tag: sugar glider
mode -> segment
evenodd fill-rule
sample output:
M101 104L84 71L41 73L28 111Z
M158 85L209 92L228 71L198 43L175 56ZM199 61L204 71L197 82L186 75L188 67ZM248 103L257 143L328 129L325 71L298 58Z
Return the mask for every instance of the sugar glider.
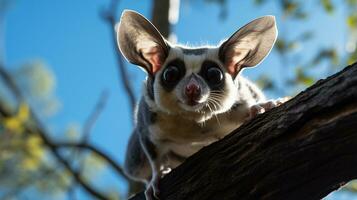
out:
M277 105L278 101L266 101L263 93L255 84L245 78L240 74L243 69L258 65L269 53L277 37L277 30L274 16L266 16L256 19L242 27L229 38L217 46L209 46L191 47L169 43L147 19L135 11L125 10L122 15L117 30L118 45L123 56L130 62L142 68L148 74L143 86L142 96L138 104L135 114L135 126L127 148L125 164L125 172L134 179L143 181L147 183L146 195L147 199L157 198L159 191L157 185L159 179L179 165L187 158L202 148L222 138L238 127L248 119Z

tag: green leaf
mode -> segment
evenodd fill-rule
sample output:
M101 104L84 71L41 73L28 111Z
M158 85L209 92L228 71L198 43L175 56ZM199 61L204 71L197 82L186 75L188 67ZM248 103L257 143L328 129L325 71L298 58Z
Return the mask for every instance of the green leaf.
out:
M281 6L283 10L285 15L291 15L298 9L299 5L298 3L291 0L282 0L281 2Z
M36 60L25 64L15 72L15 76L20 83L22 83L21 87L31 95L37 97L45 97L53 93L54 90L56 85L56 81L55 76L51 69L47 66L47 64L40 60Z
M306 31L302 33L298 38L298 40L305 41L312 39L314 35L312 31Z
M275 44L275 48L278 52L280 54L285 54L290 52L298 48L300 44L298 40L293 40L289 41L284 39L280 39L278 38Z
M301 10L303 9L300 8L296 10L292 16L296 19L302 20L307 18L308 17L308 13Z
M357 4L357 0L345 0L345 1L348 5L349 6L356 6Z
M265 1L267 0L254 0L254 3L257 5L261 5L267 2Z
M357 60L357 49L356 47L355 51L350 54L349 54L347 62L348 62L348 65L350 65L356 62Z
M334 11L334 6L331 1L332 0L320 0L320 2L322 5L324 9L328 14L332 14Z
M311 76L307 74L303 67L297 67L295 73L296 71L296 83L298 83L308 87L309 86L311 86L315 81L315 79Z
M259 87L263 89L264 90L271 90L275 88L275 85L271 77L270 77L266 75L260 75L256 81L255 81Z
M347 26L351 29L356 29L357 27L357 13L353 13L351 14L347 17L346 22Z
M330 62L334 65L337 65L339 62L339 58L337 52L337 50L333 48L329 48L331 49L323 49L319 51L313 60L312 63L313 66L320 64L320 62L324 60L328 60Z

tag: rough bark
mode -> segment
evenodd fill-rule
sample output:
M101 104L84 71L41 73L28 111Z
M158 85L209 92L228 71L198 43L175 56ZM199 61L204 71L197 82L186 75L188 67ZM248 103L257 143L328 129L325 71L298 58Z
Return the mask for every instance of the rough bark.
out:
M189 158L181 165L161 180L159 185L160 191L159 199L218 199L320 199L349 181L357 177L357 64L347 67L342 71L324 80L318 82L286 103L259 116L239 128L223 139L203 149ZM145 199L144 195L141 193L131 199Z

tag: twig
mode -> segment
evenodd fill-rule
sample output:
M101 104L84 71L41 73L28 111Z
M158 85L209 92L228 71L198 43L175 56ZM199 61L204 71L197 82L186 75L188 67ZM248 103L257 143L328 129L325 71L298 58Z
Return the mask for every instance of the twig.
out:
M121 166L109 156L98 148L86 143L82 143L66 142L59 142L55 144L54 145L58 148L74 148L85 149L91 151L91 152L96 154L102 158L104 160L119 174L126 179L129 180L129 178L124 172Z
M128 74L127 67L121 54L116 44L117 44L116 33L115 29L116 21L116 15L117 9L119 5L119 0L112 0L108 8L104 9L100 12L102 19L107 22L111 35L113 47L115 50L117 58L117 63L118 63L117 67L119 72L120 82L123 86L126 94L130 104L131 112L133 114L136 103L136 98L131 84L129 80L129 76Z
M20 102L24 101L24 98L20 90L11 76L7 71L3 65L3 64L0 63L0 78L2 78L4 82L9 88L13 93L14 94L17 101Z
M102 112L107 102L109 96L109 92L106 90L104 90L101 94L95 106L87 119L84 124L83 129L83 133L82 138L81 140L86 143L90 135L92 127L93 127L97 120L99 116Z
M101 93L101 94L96 104L84 124L81 139L80 141L83 143L88 143L89 135L90 137L91 130L105 106L108 99L109 94L110 93L106 90ZM77 171L84 171L84 163L82 158L81 160L81 153L78 149L74 149L71 156L69 157L72 157L72 160L79 160L79 165L77 169ZM77 185L77 181L72 181L68 188L68 192L67 192L70 199L76 199L75 197L74 190Z

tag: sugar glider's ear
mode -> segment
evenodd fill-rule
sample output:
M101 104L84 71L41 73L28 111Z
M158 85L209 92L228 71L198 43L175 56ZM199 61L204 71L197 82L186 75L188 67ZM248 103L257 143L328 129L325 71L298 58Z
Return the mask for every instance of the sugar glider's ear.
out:
M158 30L144 17L140 14L134 11L129 10L125 10L122 14L119 24L117 28L117 40L120 50L124 56L128 61L132 63L140 66L146 70L150 74L155 74L160 68L164 62L168 54L169 48L168 44Z
M231 75L235 77L240 70L245 67L250 67L254 66L258 64L268 55L274 44L277 37L277 31L276 24L274 16L265 16L254 20L244 26L237 31L227 40L220 46L219 51L219 57L223 62L227 70Z

